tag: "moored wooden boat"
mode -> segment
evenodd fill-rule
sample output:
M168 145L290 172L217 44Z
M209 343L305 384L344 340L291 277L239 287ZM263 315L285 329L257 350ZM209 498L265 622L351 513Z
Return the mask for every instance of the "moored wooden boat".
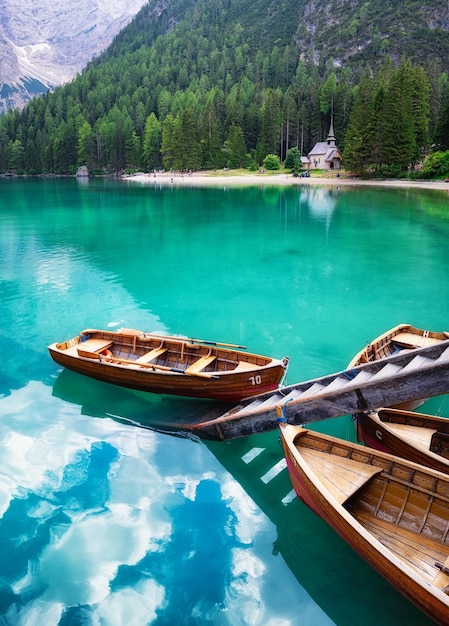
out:
M363 558L406 597L438 624L449 624L449 476L418 464L356 444L287 424L280 424L280 430L288 469L296 494L323 519Z
M48 349L55 362L71 370L108 383L137 390L190 397L215 399L234 402L246 397L276 389L285 375L288 365L288 356L281 360L246 352L244 347L173 336L166 336L123 328L116 332L90 329L84 330L77 336L66 341L50 345Z
M430 346L449 339L449 333L444 331L431 331L419 329L409 324L401 324L382 334L378 337L370 342L361 350L355 355L348 365L347 369L350 370L359 365L387 358L405 350L413 350ZM415 401L403 403L394 407L407 410L412 410L423 404L427 398L423 398Z
M430 415L401 410L385 408L381 408L376 411L357 414L357 431L359 441L363 441L366 445L385 452L393 454L449 474L449 419Z

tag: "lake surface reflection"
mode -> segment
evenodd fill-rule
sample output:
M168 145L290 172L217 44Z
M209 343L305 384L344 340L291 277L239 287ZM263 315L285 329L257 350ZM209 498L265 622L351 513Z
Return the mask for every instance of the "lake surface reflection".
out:
M207 403L134 392L100 383L61 369L49 359L46 345L76 335L81 329L128 326L247 345L250 351L290 358L289 384L340 370L365 343L393 325L406 321L422 328L448 330L448 198L443 192L309 186L232 189L146 186L112 181L39 180L0 180L0 438L2 453L0 460L0 616L6 625L204 625L292 625L429 623L423 615L401 597L292 494L276 431L224 443L207 443L162 433L164 423L207 409ZM354 440L354 427L349 415L314 424L314 428ZM447 396L431 399L421 410L449 416Z

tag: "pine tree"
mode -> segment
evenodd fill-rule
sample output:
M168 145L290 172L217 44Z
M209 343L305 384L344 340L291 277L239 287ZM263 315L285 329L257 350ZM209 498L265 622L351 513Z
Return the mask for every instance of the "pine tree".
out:
M382 163L391 168L396 172L404 171L418 159L419 151L416 141L416 135L413 117L413 84L411 63L406 59L402 59L399 69L394 72L387 91L383 130L383 140L381 152Z
M96 159L97 154L95 136L91 126L86 120L81 125L78 130L77 159L77 166L86 165L89 169L93 169L97 166Z
M135 169L139 169L142 161L142 155L141 142L139 137L134 130L131 135L127 138L125 142L125 147L126 163L128 167Z
M224 166L224 159L222 149L222 135L219 116L220 101L221 99L217 91L213 89L207 98L206 107L200 117L199 123L200 135L201 157L201 167L207 169L219 168Z
M415 133L415 140L418 148L417 155L417 161L426 152L429 145L429 126L430 104L430 82L423 68L416 66L413 67L411 76L413 88L413 118Z
M160 169L162 163L161 160L161 125L154 112L153 112L148 116L145 125L143 140L143 152L142 157L144 166L148 172L149 171Z
M162 124L162 136L161 149L162 161L165 169L170 170L174 167L175 143L175 121L172 115L168 114Z
M17 139L10 144L10 162L9 164L11 171L17 174L21 174L24 173L24 161L25 151L21 141Z
M347 132L345 136L345 147L343 153L343 162L346 169L362 172L367 170L372 163L372 150L371 146L367 112L371 107L373 96L374 82L369 72L366 72L362 79L360 84L356 90L354 104Z
M175 121L175 147L173 165L174 168L181 171L194 170L198 169L200 165L199 135L193 109L189 108L180 112Z
M247 161L247 150L243 132L240 126L234 124L230 127L225 145L226 166L233 169L244 167Z
M441 95L442 103L441 107L436 123L433 140L438 150L444 151L449 150L449 81L446 75L444 82L442 80L442 97Z
M265 92L261 110L261 128L258 145L256 151L257 162L261 163L267 154L278 154L280 145L280 135L282 120L279 95L277 91L273 89L267 89Z

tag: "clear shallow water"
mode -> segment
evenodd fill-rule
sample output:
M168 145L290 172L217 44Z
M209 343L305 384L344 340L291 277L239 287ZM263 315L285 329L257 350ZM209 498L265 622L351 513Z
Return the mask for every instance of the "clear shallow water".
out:
M188 416L204 406L196 401L154 396L111 387L59 369L48 357L46 345L76 335L81 328L126 326L245 344L252 351L292 358L287 382L293 383L342 369L361 345L401 321L432 329L448 329L448 197L442 192L376 189L279 188L211 189L142 186L132 183L62 180L0 181L0 443L0 613L3 624L159 624L344 624L426 624L426 619L360 560L323 522L294 498L285 470L273 471L283 459L276 431L225 443L202 443L166 435L148 428L177 416ZM355 438L349 415L313 425L318 429L347 438ZM423 409L449 416L447 396L430 400Z

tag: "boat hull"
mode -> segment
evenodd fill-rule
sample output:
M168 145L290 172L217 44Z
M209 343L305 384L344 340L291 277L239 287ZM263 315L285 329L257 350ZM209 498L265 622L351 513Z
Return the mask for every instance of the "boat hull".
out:
M370 342L361 350L357 353L349 363L347 369L350 370L356 366L390 357L397 354L402 350L409 350L431 346L442 341L449 339L449 333L442 331L429 331L420 329L408 324L401 324L382 334ZM422 405L428 398L419 399L394 405L394 408L411 411Z
M378 450L398 456L445 473L449 474L449 419L406 411L391 409L378 409L378 411L357 415L358 438L368 446Z
M241 363L233 351L216 349L212 356L217 361L224 361L224 354L228 359L237 359L232 368L221 371L195 371L194 365L201 360L207 362L212 351L209 347L189 343L179 348L180 340L170 339L158 342L165 347L159 351L170 355L172 361L140 363L136 351L152 350L153 345L142 346L143 341L153 342L153 338L146 337L139 342L134 337L123 347L127 338L104 331L89 331L82 331L88 336L106 342L110 339L111 346L110 359L102 353L89 352L83 349L89 342L74 338L61 344L54 343L48 347L50 355L55 362L63 367L78 373L103 382L140 391L162 394L218 400L228 402L237 402L246 397L277 389L285 373L288 360L281 361L244 353L244 358L248 360ZM179 364L180 357L175 351L183 349L183 367ZM263 360L264 366L255 366L250 361Z
M389 538L398 532L395 523L383 522L387 529L384 544L370 532L368 524L362 524L351 513L351 504L343 505L326 489L320 477L296 451L295 439L301 431L308 433L300 427L281 425L281 435L290 478L295 491L299 498L327 523L371 566L410 601L437 623L442 624L449 624L449 598L437 584L432 584L420 577L408 563L407 554L402 558L395 552L389 549ZM383 455L383 458L376 456L376 463L386 468L396 459L399 463L396 471L405 475L409 472L420 471L420 466L408 462L389 455ZM439 556L444 561L449 558L449 546L443 540ZM367 448L346 442L342 442L341 450L347 445L360 450L359 455L370 453ZM446 491L449 490L449 478L435 471L432 476L444 478ZM433 562L429 562L429 569L434 568L436 577L440 575ZM449 503L443 498L443 503L449 515ZM423 469L424 473L432 474L432 470ZM328 438L337 441L335 438Z

